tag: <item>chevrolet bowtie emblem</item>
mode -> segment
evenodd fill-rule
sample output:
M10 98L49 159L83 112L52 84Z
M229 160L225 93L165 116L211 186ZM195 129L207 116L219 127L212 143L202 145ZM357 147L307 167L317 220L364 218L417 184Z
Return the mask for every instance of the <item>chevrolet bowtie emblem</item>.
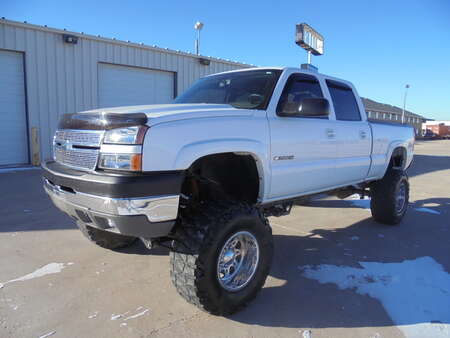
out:
M69 140L66 140L62 141L58 141L56 142L56 146L61 149L66 151L71 150L73 150L72 144Z

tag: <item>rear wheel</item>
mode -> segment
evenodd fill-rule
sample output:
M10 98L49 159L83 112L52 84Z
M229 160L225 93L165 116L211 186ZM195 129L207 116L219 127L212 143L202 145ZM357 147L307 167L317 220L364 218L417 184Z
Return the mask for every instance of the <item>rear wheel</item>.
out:
M267 220L258 209L243 203L236 203L223 207L213 205L205 206L189 219L185 219L177 230L178 241L174 242L174 250L170 253L171 263L171 275L172 281L179 294L189 302L210 313L217 315L226 315L236 312L242 308L255 297L262 287L269 272L272 258L273 246L272 232Z
M401 221L407 210L409 199L409 184L407 174L402 170L394 169L390 169L381 180L373 183L371 187L371 210L373 218L378 222L391 225L396 225Z
M77 225L85 237L89 239L92 242L101 247L108 249L117 249L121 248L126 247L132 244L136 239L135 237L127 236L95 228L85 224L81 222L77 222Z

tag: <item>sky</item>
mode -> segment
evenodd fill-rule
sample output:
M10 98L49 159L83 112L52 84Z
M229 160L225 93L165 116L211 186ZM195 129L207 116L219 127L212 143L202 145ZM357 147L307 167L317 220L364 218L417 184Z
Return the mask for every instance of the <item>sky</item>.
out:
M322 73L342 78L355 83L360 95L377 101L402 107L406 84L411 85L408 90L406 109L433 119L450 120L450 0L401 0L357 1L309 0L247 1L243 0L209 1L166 1L64 0L0 0L0 16L8 19L91 34L185 51L194 51L195 31L193 27L197 19L205 23L201 35L201 54L262 66L298 66L306 61L306 52L295 44L295 24L304 22L309 24L325 37L325 53L321 56L313 56L313 63Z

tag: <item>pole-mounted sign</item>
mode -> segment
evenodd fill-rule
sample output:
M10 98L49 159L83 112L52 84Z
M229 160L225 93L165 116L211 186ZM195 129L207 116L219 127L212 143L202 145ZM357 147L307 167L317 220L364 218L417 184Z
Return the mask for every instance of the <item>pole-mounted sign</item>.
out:
M296 37L295 41L297 45L298 45L304 49L308 52L308 61L307 66L302 68L308 68L311 64L311 54L316 55L322 55L324 52L324 40L323 36L313 29L312 27L305 23L301 23L296 25Z

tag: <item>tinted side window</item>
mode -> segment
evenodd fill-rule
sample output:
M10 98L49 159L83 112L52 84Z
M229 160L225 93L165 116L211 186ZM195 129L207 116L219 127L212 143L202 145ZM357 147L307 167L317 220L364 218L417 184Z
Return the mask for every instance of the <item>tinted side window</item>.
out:
M333 103L334 109L336 116L336 120L356 121L360 121L361 117L359 109L355 97L351 88L345 84L340 82L335 81L327 80L327 84Z
M318 80L313 76L308 75L293 75L289 78L285 87L282 94L277 107L277 113L290 114L297 113L299 105L302 100L306 98L322 98L323 96Z

